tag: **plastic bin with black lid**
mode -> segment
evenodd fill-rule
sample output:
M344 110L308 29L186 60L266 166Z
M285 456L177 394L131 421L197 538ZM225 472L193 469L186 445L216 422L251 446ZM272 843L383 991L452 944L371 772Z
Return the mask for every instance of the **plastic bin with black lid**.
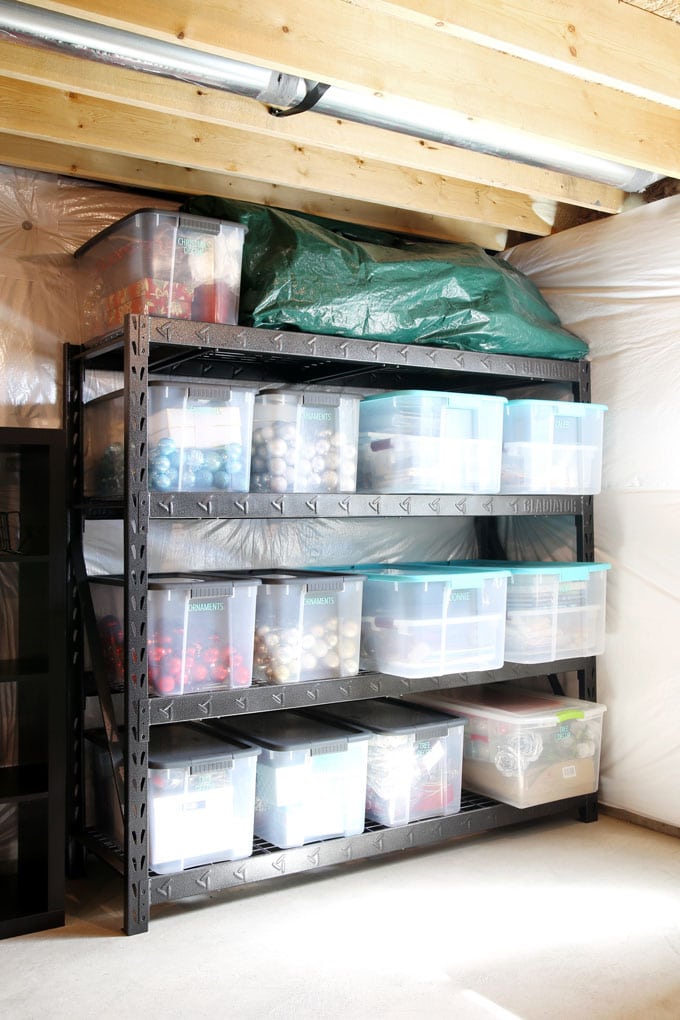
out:
M166 697L201 691L250 687L252 680L253 641L258 580L254 577L221 575L216 579L190 575L152 575L148 581L147 663L150 693ZM114 688L123 682L124 630L124 580L121 575L90 576L89 583L108 682Z
M333 704L309 711L316 717L331 722L355 726L371 733L368 751L366 799L366 818L386 826L397 826L427 818L454 814L460 810L464 719L390 699L372 699L364 701Z
M363 831L366 788L366 769L369 734L338 723L331 724L294 711L281 711L272 713L259 713L213 721L209 725L229 739L232 734L261 748L257 769L255 820L255 834L275 846L287 848L333 837L356 835Z
M121 328L125 314L136 313L227 324L237 324L245 226L228 221L157 209L140 209L114 223L83 244L75 253L80 273L84 331L87 339Z
M167 873L218 861L244 858L252 855L256 765L260 752L257 747L235 737L224 737L208 730L198 723L165 724L151 729L149 746L148 817L151 871ZM93 754L93 803L88 810L88 821L122 845L123 839L122 816L118 807L109 754L103 729L86 732L87 743Z

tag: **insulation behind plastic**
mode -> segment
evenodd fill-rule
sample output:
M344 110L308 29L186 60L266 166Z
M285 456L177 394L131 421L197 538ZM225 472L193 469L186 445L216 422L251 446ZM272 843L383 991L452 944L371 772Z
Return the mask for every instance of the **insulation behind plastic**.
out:
M610 406L605 418L603 492L594 498L596 558L613 564L607 580L607 649L598 662L598 699L608 707L604 728L600 797L603 803L663 823L680 826L680 746L677 722L680 717L680 651L676 635L680 613L680 456L680 359L678 355L680 312L680 196L676 196L514 248L503 256L535 282L566 326L589 341L592 366L592 399ZM559 521L539 521L528 547L545 552L561 542ZM527 521L517 520L510 529L525 545Z

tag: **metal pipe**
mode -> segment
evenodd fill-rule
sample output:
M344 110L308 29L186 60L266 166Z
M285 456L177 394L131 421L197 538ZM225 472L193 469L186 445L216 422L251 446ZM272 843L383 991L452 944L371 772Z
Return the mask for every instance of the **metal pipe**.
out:
M296 106L306 95L309 83L298 77L184 47L9 0L0 0L0 36L106 64L110 64L253 98L267 105L286 109ZM492 128L449 110L410 100L380 98L331 86L313 107L316 112L431 140L439 143L473 150L601 182L629 192L641 191L663 176L554 145L497 125Z

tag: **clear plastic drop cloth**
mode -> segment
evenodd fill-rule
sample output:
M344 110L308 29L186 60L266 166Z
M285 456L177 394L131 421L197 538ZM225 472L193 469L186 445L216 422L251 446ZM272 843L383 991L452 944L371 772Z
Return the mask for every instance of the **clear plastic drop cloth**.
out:
M680 611L680 335L680 196L675 196L508 250L503 256L534 281L566 326L588 341L592 366L592 400L608 405L604 430L602 493L594 498L596 559L613 564L607 580L607 633L605 653L598 659L598 700L607 705L603 736L600 798L603 803L651 820L680 826L678 719L680 715L680 647L676 638ZM529 537L526 519L508 522L508 543L532 552L560 547L560 520L537 521Z

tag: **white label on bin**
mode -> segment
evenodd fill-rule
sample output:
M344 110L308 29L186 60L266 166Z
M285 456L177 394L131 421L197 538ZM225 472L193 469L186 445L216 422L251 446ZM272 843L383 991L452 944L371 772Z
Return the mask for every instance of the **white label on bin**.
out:
M425 751L425 753L420 753L418 749L429 742L421 742L416 745L416 758L419 768L429 774L445 755L445 747L443 739L436 739L432 744L430 748Z
M275 774L274 804L278 807L284 807L299 803L303 799L307 774L307 764L302 764L276 768Z
M231 850L234 839L235 821L233 817L234 806L233 788L230 784L215 789L202 791L197 795L182 794L153 797L150 802L151 865L183 860Z
M168 408L153 415L150 421L149 433L157 439L170 436L179 448L193 447L210 448L228 444L241 442L241 416L239 407L212 406L192 407L189 411L182 408Z
M562 772L563 778L568 779L576 777L576 767L573 765L563 767Z

